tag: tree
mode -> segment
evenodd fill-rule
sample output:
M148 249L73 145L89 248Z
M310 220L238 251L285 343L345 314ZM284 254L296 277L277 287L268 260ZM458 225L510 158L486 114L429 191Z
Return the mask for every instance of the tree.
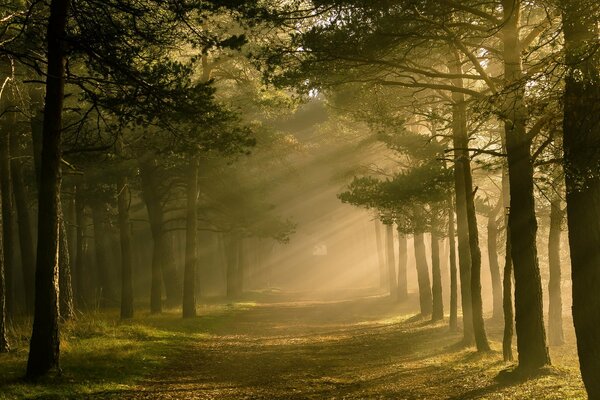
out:
M600 138L600 80L598 42L598 17L600 10L597 2L584 0L570 1L562 7L567 75L565 79L563 135L564 163L566 187L567 215L571 256L573 300L573 316L582 376L589 398L600 398L600 381L596 378L600 368L600 300L597 295L598 285L600 281L600 220L596 217L600 209L600 176L597 169L600 164L599 142Z

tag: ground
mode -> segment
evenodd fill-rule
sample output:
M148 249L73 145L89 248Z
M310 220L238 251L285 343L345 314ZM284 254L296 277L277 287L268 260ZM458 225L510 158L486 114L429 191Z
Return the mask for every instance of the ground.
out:
M61 399L66 398L122 399L487 399L584 399L585 395L579 374L572 331L567 328L567 344L550 349L554 365L538 376L527 380L498 379L499 373L513 366L502 362L501 343L502 322L487 321L493 351L484 355L460 345L461 333L450 333L446 322L432 324L413 315L415 299L404 304L393 302L386 297L363 293L358 297L344 300L299 294L265 293L252 295L242 301L229 304L209 304L200 307L198 319L182 320L176 309L156 317L140 313L133 321L119 322L115 311L83 315L63 327L61 374L33 384L23 382L20 377L25 369L28 325L26 321L17 324L11 334L15 348L9 355L0 355L0 398Z

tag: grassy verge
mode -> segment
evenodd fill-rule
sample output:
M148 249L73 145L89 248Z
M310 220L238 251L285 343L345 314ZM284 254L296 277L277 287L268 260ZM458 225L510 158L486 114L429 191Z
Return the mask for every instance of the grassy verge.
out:
M29 335L31 328L30 321L22 320L16 321L10 331L12 351L7 354L0 354L0 399L22 399L26 398L57 399L78 397L83 398L96 394L135 390L137 384L161 369L189 345L211 336L210 332L227 322L239 311L252 306L248 303L240 303L229 306L215 305L203 308L201 317L184 321L176 310L157 315L140 314L130 321L120 321L117 312L113 310L83 314L75 320L63 324L61 328L61 374L35 383L24 382L22 378L26 367Z

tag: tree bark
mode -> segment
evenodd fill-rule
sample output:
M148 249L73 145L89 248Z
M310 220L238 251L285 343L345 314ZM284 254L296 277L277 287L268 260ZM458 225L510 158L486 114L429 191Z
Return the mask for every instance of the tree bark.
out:
M34 319L26 374L28 378L35 378L47 374L52 368L58 368L59 360L58 289L59 211L59 199L61 178L60 165L61 154L60 150L65 76L65 46L64 42L68 11L70 4L69 0L52 0L50 4L50 13L47 32L48 52L47 58L46 99L44 109L43 138L39 192L38 234L35 288L35 304Z
M561 226L563 214L560 205L560 199L555 199L551 202L550 225L548 243L549 273L548 293L549 297L548 326L548 337L550 345L560 345L564 343L562 312L561 277L560 248Z
M183 304L182 313L184 318L196 317L196 290L195 285L196 279L197 257L197 223L198 181L198 171L199 165L197 159L192 159L188 169L187 194L186 242L185 255L184 283L183 288Z
M392 224L386 224L386 251L388 270L388 275L389 291L391 299L398 299L398 288L396 280L395 262L394 245L393 232L393 228Z
M11 172L19 238L19 244L21 257L23 281L25 296L25 310L27 315L33 315L34 303L35 275L35 259L34 242L32 229L30 212L27 193L24 182L22 160L15 156L11 161ZM20 135L13 130L10 145L12 155L20 155L18 142Z
M1 234L0 237L0 353L5 353L10 351L10 347L7 335L7 328L6 324L7 320L6 303L6 290L4 270L4 262L3 239ZM0 233L2 230L3 221L2 218L2 213L0 213ZM0 207L2 200L2 196L0 196ZM0 190L4 190L1 188L0 186Z
M3 224L2 226L3 244L5 294L6 314L9 319L14 316L15 310L13 282L16 240L14 235L15 229L15 216L12 195L13 189L10 164L11 155L9 150L11 133L16 127L14 123L9 123L15 118L9 118L15 113L10 111L1 118L0 125L1 129L0 134L0 180L2 203L1 207ZM3 112L8 109L9 103L3 101Z
M60 315L63 320L70 320L75 316L73 298L71 267L67 229L62 208L62 203L59 196L58 213L59 211L59 309Z
M420 311L422 316L428 316L432 314L432 307L433 303L430 280L429 277L429 270L426 257L424 238L422 233L415 233L413 236L415 257L419 292ZM439 268L439 258L438 260L438 270ZM439 249L438 251L438 258L439 256Z
M129 218L129 202L131 196L126 175L122 175L118 177L118 181L116 186L117 194L118 220L119 225L121 256L121 294L120 315L121 319L128 319L133 318L134 314L133 277L132 242L131 226Z
M398 288L398 299L401 301L406 300L408 296L407 281L407 240L405 235L399 229L397 230L398 236L398 276L397 280Z
M503 201L499 200L497 206L488 214L487 227L487 240L488 258L492 284L493 308L492 319L501 319L503 314L502 307L502 284L500 276L500 269L498 261L497 239L498 233L498 229L496 219Z
M442 320L444 318L443 303L443 299L440 264L439 243L439 238L433 231L431 234L431 247L432 269L432 321Z
M97 275L96 284L97 299L100 307L105 308L112 304L116 304L116 300L108 271L109 263L107 256L110 252L110 247L108 241L106 229L106 221L107 217L106 206L102 201L96 201L91 204L92 210L92 216L94 228L94 243Z
M459 268L461 299L463 318L463 343L470 346L474 341L474 334L471 292L471 261L469 231L467 212L467 196L465 172L471 168L465 168L464 164L469 161L469 153L464 149L468 148L468 141L466 123L466 105L464 95L455 91L452 95L453 102L452 111L452 124L454 155L454 181L456 200L456 210ZM450 73L462 73L460 58L456 57L454 61L449 64ZM464 86L462 79L454 79L453 84L459 88Z
M379 219L375 219L374 223L375 229L375 236L376 240L377 252L379 271L379 284L382 289L386 287L386 263L384 255L383 242L381 235L381 224Z
M449 249L450 283L450 306L449 327L451 331L456 331L458 328L457 324L458 298L457 278L456 251L454 219L454 208L452 196L450 196L448 211L448 227Z
M78 183L75 187L75 196L76 222L77 230L76 239L77 247L76 245L75 278L75 295L77 307L82 308L86 307L88 299L86 295L85 265L86 255L86 237L87 223L85 217L85 205L83 195L82 193L83 183Z
M599 44L597 18L600 11L598 2L589 0L575 0L565 3L563 10L563 31L565 39L567 74L565 83L563 132L564 160L567 193L566 197L568 228L572 274L573 316L582 378L590 399L600 399L600 380L597 375L600 370L600 297L597 292L600 285L600 200L600 120L600 56L597 50Z
M503 342L503 357L505 362L513 361L512 342L514 321L512 292L512 268L511 245L511 232L509 219L507 215L506 222L506 249L504 270L503 283L503 311L504 319Z
M535 370L550 363L543 318L543 310L541 280L538 262L536 242L537 225L533 189L533 162L530 151L531 140L526 129L528 116L524 101L524 90L519 35L519 25L521 0L503 0L504 22L503 26L504 62L504 72L505 84L508 91L505 102L508 106L505 111L505 131L510 193L511 256L514 265L515 287L515 314L519 368L525 371Z

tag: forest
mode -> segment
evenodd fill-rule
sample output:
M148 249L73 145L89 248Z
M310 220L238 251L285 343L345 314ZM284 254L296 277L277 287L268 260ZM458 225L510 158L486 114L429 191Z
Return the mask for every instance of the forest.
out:
M0 11L0 399L600 399L600 2L593 0L1 0Z

